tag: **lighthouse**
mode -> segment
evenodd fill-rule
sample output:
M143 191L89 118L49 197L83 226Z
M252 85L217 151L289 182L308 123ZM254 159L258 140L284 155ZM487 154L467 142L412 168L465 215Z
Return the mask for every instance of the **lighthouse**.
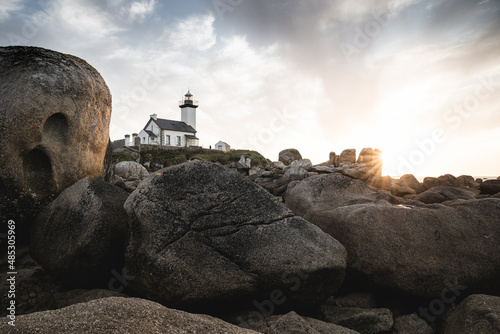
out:
M184 96L183 100L179 102L179 106L181 109L181 121L191 126L195 129L196 129L196 109L199 105L198 101L194 101L193 98L193 94L191 94L189 88L188 91Z

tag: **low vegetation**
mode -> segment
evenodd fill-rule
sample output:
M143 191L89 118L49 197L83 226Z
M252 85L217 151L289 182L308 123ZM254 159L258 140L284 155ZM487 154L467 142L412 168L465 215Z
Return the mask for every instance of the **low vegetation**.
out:
M226 152L216 150L200 149L195 150L182 148L183 149L169 150L155 150L141 151L140 153L141 159L139 160L143 163L150 161L167 167L186 162L187 161L196 159L204 161L208 161L225 165L238 162L243 155L246 158L251 158L251 167L265 167L270 161L256 151L246 150L233 150ZM133 160L130 155L124 152L119 153L113 153L113 161L118 162L122 161Z

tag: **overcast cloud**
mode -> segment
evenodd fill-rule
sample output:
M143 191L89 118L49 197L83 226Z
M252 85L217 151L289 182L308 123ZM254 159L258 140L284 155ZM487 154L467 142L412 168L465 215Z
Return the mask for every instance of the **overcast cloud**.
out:
M120 139L125 134L139 132L153 112L164 118L181 119L177 102L189 87L200 104L197 121L200 144L207 147L222 139L235 148L253 148L274 160L281 149L295 147L316 164L326 160L330 151L340 152L346 148L378 147L386 152L386 174L410 172L420 176L445 174L500 175L500 3L495 0L388 0L384 1L200 0L174 1L84 0L14 1L0 2L0 44L39 46L82 57L100 71L113 93L112 139Z

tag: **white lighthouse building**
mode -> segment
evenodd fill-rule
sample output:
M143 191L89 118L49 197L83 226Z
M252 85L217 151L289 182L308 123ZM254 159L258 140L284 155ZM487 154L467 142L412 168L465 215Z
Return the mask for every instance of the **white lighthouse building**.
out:
M188 91L184 96L184 100L180 101L179 105L181 109L181 121L189 125L195 129L196 129L196 108L198 108L199 103L196 101L192 100L193 95L191 94L189 90Z
M184 95L184 99L178 103L181 110L181 121L158 118L157 114L151 115L149 120L145 126L138 135L141 144L184 147L197 147L199 144L199 140L196 136L196 113L199 103L191 98L194 96L189 91ZM125 138L125 146L130 140L130 136Z

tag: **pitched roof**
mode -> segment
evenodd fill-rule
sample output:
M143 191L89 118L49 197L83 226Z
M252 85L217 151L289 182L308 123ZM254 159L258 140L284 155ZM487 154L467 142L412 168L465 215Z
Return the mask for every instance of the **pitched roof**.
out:
M146 133L151 137L157 137L157 135L155 135L152 131L146 130Z
M157 118L159 119L153 120L162 130L168 130L185 132L196 133L196 131L193 127L189 125L184 122Z

